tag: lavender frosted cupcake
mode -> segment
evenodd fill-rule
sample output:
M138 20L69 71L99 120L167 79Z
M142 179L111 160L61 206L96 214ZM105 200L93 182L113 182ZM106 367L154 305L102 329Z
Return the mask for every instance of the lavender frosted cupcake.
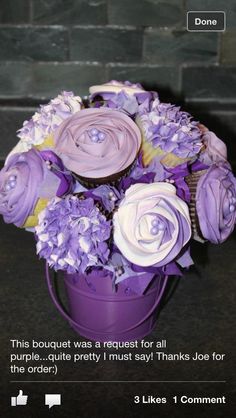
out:
M50 266L56 270L63 270L69 273L75 273L79 271L83 273L90 267L100 266L107 262L109 255L108 239L110 238L111 230L111 224L101 212L92 198L81 199L72 195L68 195L65 199L53 198L39 216L39 223L36 228L37 246L37 252L41 258L45 258Z
M37 225L39 212L44 209L50 199L55 195L62 196L71 190L72 181L72 177L63 171L63 167L60 160L52 152L48 152L47 155L43 155L34 149L32 149L27 152L12 155L4 167L0 172L0 213L3 217L6 223L12 223L19 227L30 228Z
M141 134L139 129L132 119L123 113L118 111L106 108L94 109L89 108L82 110L63 122L55 132L55 152L62 160L66 168L72 171L82 183L89 187L107 183L114 183L127 173L135 160L141 145Z
M190 213L194 235L195 240L207 240L215 244L223 243L233 231L236 221L236 179L233 174L229 163L225 162L220 162L210 166L207 170L203 170L191 175L187 181L190 187L191 191Z
M35 146L38 150L51 149L55 148L52 134L55 130L62 122L73 114L81 110L82 106L82 99L78 96L76 96L71 92L62 91L58 96L51 100L48 104L42 105L40 107L30 120L27 120L23 123L23 127L17 131L17 136L21 139L12 150L6 160L6 164L11 155L18 153L26 152Z
M191 116L187 113L179 110L180 108L170 104L162 103L157 98L153 103L150 112L145 112L138 115L136 120L138 125L142 131L142 142L143 162L146 167L151 163L154 158L159 158L163 165L170 167L174 167L187 161L190 161L196 158L203 146L201 138L202 134L197 122L191 120Z

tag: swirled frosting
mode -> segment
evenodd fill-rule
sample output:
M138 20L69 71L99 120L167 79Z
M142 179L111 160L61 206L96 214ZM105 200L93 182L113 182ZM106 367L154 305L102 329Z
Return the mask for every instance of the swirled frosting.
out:
M139 150L141 143L141 134L139 129L130 117L118 111L106 108L93 109L89 108L81 111L64 121L55 132L55 152L62 160L65 166L79 176L96 179L106 177L124 170L130 166L135 159Z
M236 223L236 179L231 170L230 163L222 162L217 164L212 164L208 170L200 179L197 184L196 203L197 214L201 231L204 238L213 243L218 244L225 241L233 231Z
M150 184L144 184L140 183L132 186L127 190L118 210L114 215L114 241L116 245L125 257L131 262L141 266L154 266L158 267L166 265L177 257L182 249L189 240L191 236L191 225L188 207L185 202L176 195L176 190L173 185L161 182Z

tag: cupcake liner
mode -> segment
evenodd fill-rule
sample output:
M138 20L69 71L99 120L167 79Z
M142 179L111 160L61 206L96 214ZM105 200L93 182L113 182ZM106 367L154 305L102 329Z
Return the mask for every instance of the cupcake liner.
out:
M186 182L188 185L190 190L191 196L189 207L190 211L190 216L193 234L193 238L197 241L202 242L202 243L206 241L202 235L198 219L196 208L196 195L198 182L202 175L203 175L208 171L206 170L200 170L200 171L193 173L185 178Z
M117 188L121 180L129 175L136 161L136 158L133 163L130 166L123 170L118 173L105 177L101 178L88 178L81 176L77 175L76 173L72 173L75 179L79 181L80 184L88 189L96 188L97 187L101 185L109 185Z

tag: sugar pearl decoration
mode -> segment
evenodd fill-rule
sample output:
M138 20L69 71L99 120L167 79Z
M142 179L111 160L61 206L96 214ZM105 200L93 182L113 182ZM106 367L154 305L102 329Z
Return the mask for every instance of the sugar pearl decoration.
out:
M152 219L151 223L152 227L150 231L151 234L154 235L158 234L159 232L164 230L165 227L163 223L156 217L157 218Z
M96 136L98 134L98 130L95 128L94 127L91 131L91 135L94 136Z
M152 235L156 235L159 231L158 227L152 227L150 231Z
M92 142L96 143L97 141L98 143L99 138L97 137L99 136L93 135L91 137Z
M96 143L100 142L104 142L102 141L104 140L106 136L105 133L102 132L95 128L94 128L89 131L89 135L92 142Z
M156 227L158 225L159 221L157 219L153 219L151 222L152 226Z
M5 184L5 191L7 191L7 192L14 188L15 188L16 184L16 175L10 175L7 180Z
M13 180L9 182L10 187L13 188L14 188L16 184L15 180Z
M164 228L165 228L163 223L161 222L159 222L159 227L158 225L159 229L160 230L164 230Z
M105 138L105 134L103 132L99 132L98 136L99 140L103 141Z

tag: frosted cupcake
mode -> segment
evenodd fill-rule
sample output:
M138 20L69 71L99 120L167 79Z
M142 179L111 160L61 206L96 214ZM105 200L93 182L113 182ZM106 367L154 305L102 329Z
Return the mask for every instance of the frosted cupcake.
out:
M207 170L199 171L187 179L191 192L190 212L195 240L207 240L213 243L218 244L224 242L233 231L236 221L236 179L233 174L229 163L225 162L221 162L211 165Z
M62 170L62 166L57 156L52 153L46 157L41 155L38 151L32 149L27 152L12 155L4 167L0 172L0 213L3 217L6 223L12 223L19 227L31 228L37 225L39 212L44 209L50 199L56 195L61 196L70 191L72 178L68 174L64 175ZM53 160L54 168L58 164L60 172L57 175L51 167L49 160Z
M52 134L55 130L63 121L82 108L82 99L78 96L76 96L71 92L62 91L58 96L51 100L48 104L42 105L40 107L30 120L24 122L22 128L17 131L17 136L21 139L12 150L6 160L6 164L11 155L29 151L32 147L36 147L38 150L51 149L55 148Z
M80 181L89 187L107 183L111 183L115 182L128 172L136 158L141 144L141 134L139 129L132 119L123 113L118 111L106 108L94 109L89 108L80 111L62 123L56 131L54 136L55 144L55 152L62 160L66 168L73 172Z
M120 82L113 80L109 82L101 85L91 86L89 89L90 93L89 102L91 107L107 107L113 109L119 110L133 118L140 112L144 111L149 112L151 104L156 97L158 97L157 92L150 91L146 91L139 83L135 84L128 82L130 81Z
M203 163L209 165L213 163L217 163L221 161L227 161L227 148L225 143L212 132L206 129L203 133L202 139L204 146L199 156L199 160Z
M158 182L151 184L146 184L140 183L133 185L126 191L125 196L113 218L114 222L114 242L125 258L136 265L146 267L152 266L161 267L173 261L180 253L191 237L191 225L188 207L186 203L177 196L175 187L170 184L162 182Z
M136 94L143 93L145 92L144 88L138 83L135 84L128 81L123 82L115 81L117 80L112 80L108 82L101 85L96 85L89 87L89 91L93 99L96 95L99 95L105 99L109 99L112 94L117 94L123 91L128 95L132 95Z
M150 112L145 112L138 115L136 121L142 132L142 144L143 162L146 167L157 157L160 160L162 164L168 167L174 167L188 161L194 160L203 146L201 138L202 134L197 122L192 121L189 114L180 110L180 108L170 104L162 103L157 98L153 103Z

